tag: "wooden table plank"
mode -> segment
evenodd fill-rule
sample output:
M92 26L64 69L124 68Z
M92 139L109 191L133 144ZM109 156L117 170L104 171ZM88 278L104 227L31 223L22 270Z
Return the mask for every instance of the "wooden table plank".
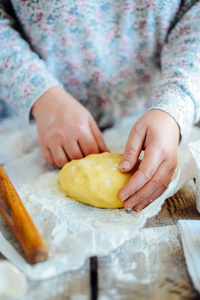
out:
M148 220L145 227L150 227L161 226L172 225L177 224L177 221L181 219L191 219L200 220L200 215L197 210L196 207L196 197L195 193L196 191L196 187L194 181L192 181L187 184L173 196L167 199L163 205L162 208L161 212L156 216Z
M180 237L179 231L176 225L171 226L143 229L141 234L131 240L123 248L115 250L115 253L104 259L100 259L100 294L106 294L109 299L131 300L150 299L160 300L161 299L167 300L190 299L198 299L199 295L194 289L187 273ZM130 252L131 244L133 250ZM128 261L124 265L124 260ZM127 266L123 269L121 266ZM120 265L120 258L122 261Z

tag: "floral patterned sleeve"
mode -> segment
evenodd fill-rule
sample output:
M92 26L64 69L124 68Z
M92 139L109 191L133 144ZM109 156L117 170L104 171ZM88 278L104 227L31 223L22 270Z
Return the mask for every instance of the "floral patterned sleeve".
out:
M28 121L30 115L30 111L33 104L43 93L51 87L60 84L48 71L44 61L40 59L38 55L31 50L27 42L21 37L19 33L12 28L11 23L9 19L1 6L0 7L0 99L4 100L13 107ZM33 89L34 85L38 88Z
M156 99L152 108L160 109L169 113L178 123L180 127L182 135L186 133L191 125L198 121L200 117L200 36L200 2L198 2L186 12L181 19L172 30L169 35L168 40L163 47L161 55L161 63L162 77L157 86L156 91Z

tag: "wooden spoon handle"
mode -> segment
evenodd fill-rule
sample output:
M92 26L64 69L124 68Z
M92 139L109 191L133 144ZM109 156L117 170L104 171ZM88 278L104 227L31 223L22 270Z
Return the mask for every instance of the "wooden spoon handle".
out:
M5 172L0 165L0 213L24 252L30 262L34 264L40 262L47 260L48 256L48 249L43 240L31 218L29 214L23 204L18 194L10 180Z

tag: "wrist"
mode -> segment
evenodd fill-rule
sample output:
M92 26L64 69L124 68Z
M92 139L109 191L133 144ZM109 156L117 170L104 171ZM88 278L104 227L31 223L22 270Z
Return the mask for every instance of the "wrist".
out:
M37 118L38 113L41 111L41 107L48 105L45 103L49 102L48 103L52 102L50 101L56 98L61 91L63 92L63 88L60 86L56 86L52 87L46 91L36 100L32 106L30 113L30 116L34 116L32 117Z
M155 112L160 115L160 116L164 123L165 122L168 120L170 121L170 124L174 124L174 131L176 131L179 137L179 143L181 140L181 131L180 126L176 119L175 119L173 115L172 115L168 112L162 109L156 108L151 108L147 111L151 112L151 111Z

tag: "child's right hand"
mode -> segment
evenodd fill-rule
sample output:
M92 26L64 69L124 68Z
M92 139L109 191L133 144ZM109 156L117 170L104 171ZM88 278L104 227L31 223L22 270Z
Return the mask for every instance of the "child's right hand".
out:
M101 132L92 116L87 109L71 96L60 86L56 86L51 88L42 95L34 104L31 112L36 119L39 141L42 152L45 159L50 165L60 168L70 160L83 158L83 157L93 153L99 153L108 151L102 136Z

